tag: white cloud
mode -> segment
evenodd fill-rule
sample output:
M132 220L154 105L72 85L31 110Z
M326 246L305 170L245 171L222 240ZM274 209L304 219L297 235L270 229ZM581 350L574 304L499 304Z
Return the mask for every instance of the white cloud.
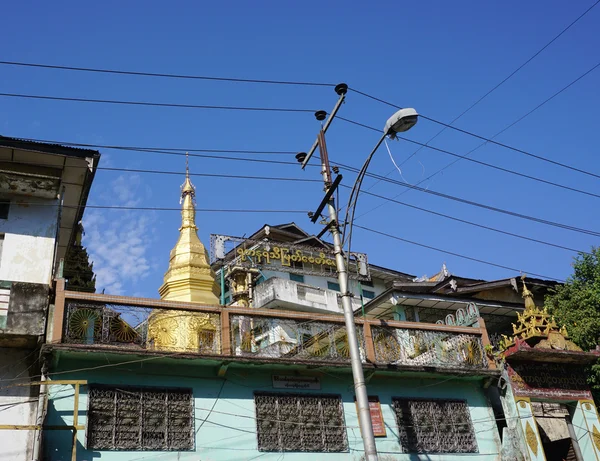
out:
M147 253L152 243L154 232L155 215L147 211L127 210L101 210L89 209L83 221L86 234L84 241L94 265L94 269L97 279L96 286L98 291L104 290L109 294L123 294L127 286L134 285L149 275L151 268ZM136 206L149 197L150 192L139 176L126 176L121 175L101 194L99 202L106 205L127 206L131 207Z

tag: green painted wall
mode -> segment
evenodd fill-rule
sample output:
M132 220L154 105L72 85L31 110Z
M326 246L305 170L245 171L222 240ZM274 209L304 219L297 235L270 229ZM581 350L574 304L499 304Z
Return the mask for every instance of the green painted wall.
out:
M341 395L344 403L345 420L350 451L346 453L265 453L257 451L257 445L253 395L255 391L281 391L272 387L271 374L294 374L294 371L273 370L264 366L249 368L229 368L224 380L216 376L217 368L183 364L181 360L168 363L146 362L57 375L57 379L87 379L89 383L192 388L195 399L196 452L123 452L111 451L93 452L85 449L85 432L78 433L78 460L151 461L183 460L190 461L262 460L287 461L314 459L327 461L342 460L359 460L362 454L362 445L352 390L352 380L348 370L329 370L325 373L313 372L320 377L322 389L318 391L302 391L308 394L328 393ZM431 461L472 459L479 461L499 460L500 442L492 411L487 402L480 382L460 380L446 377L439 379L410 379L399 377L375 377L368 384L369 395L379 395L388 437L377 439L378 451L387 457L381 460L427 460ZM479 450L479 454L435 455L402 454L397 438L397 427L391 404L391 397L421 397L466 399L469 405ZM51 386L47 424L72 424L73 386ZM53 461L70 460L71 431L46 431L45 436L45 455ZM59 368L52 371L92 368L89 362L62 360ZM85 423L87 392L84 386L80 401L80 422Z

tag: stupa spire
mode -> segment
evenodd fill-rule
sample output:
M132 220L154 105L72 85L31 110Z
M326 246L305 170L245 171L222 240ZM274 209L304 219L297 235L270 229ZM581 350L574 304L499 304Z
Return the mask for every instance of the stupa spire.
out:
M216 282L216 277L210 266L208 252L198 237L197 232L195 204L195 188L190 179L188 154L186 152L186 173L184 182L181 187L180 203L182 208L181 213L182 218L179 239L170 254L169 268L165 274L163 285L158 289L162 299L169 300L199 302L209 304L219 304L218 298L219 288Z

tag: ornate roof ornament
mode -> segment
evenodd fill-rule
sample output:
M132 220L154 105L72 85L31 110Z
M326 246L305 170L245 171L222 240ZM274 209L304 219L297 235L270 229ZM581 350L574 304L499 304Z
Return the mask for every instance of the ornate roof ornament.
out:
M500 349L505 350L514 345L518 341L524 341L532 347L536 349L553 349L575 351L581 351L581 349L568 339L568 334L565 326L559 328L553 316L549 314L547 308L539 308L535 304L532 292L527 287L525 281L526 276L522 275L523 290L522 295L525 306L523 314L517 313L517 324L512 323L513 331L512 338L502 334L503 338L500 343Z

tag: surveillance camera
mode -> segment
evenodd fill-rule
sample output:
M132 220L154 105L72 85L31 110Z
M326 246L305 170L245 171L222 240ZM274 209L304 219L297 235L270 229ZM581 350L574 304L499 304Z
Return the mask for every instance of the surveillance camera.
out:
M395 138L396 133L404 132L407 131L415 125L418 119L418 114L414 108L406 108L398 111L387 120L383 132L391 136L389 137Z

